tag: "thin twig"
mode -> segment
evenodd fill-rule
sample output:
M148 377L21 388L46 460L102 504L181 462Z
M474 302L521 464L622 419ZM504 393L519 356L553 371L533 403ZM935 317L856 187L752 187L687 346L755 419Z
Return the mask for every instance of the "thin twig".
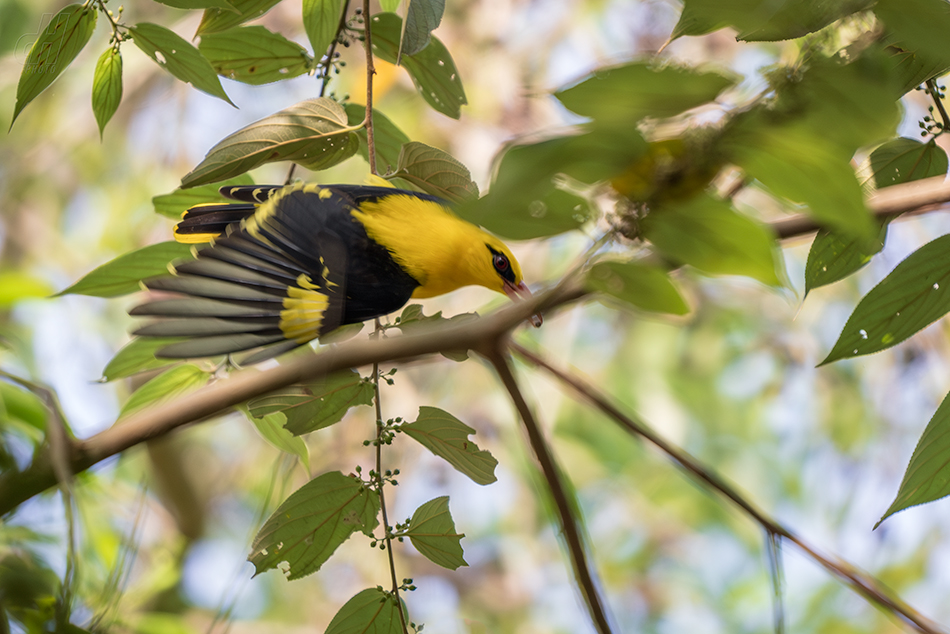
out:
M323 68L323 76L319 96L323 97L331 78L331 71L333 67L333 57L336 51L340 36L346 25L346 18L350 0L346 0L343 4L340 20L336 31L336 35L330 45L326 54L326 62Z
M592 568L588 562L584 544L572 506L562 480L561 472L538 424L520 389L512 372L506 352L497 346L484 351L501 379L519 413L530 442L554 501L558 514L577 582L583 596L593 623L600 634L611 634L611 630L604 602L598 591Z
M929 79L926 83L930 95L936 107L940 114L943 124L942 130L950 131L950 119L942 101L936 79Z
M643 422L623 413L595 388L585 381L555 367L538 355L518 344L511 342L509 347L533 364L545 370L573 389L629 433L644 439L657 447L690 475L709 488L726 497L769 532L793 543L824 568L849 585L864 597L906 620L919 631L928 634L941 634L942 630L900 599L895 596L876 579L858 570L847 562L822 555L812 546L752 504L730 484L687 452L666 441Z
M373 77L376 73L373 59L371 25L372 20L369 8L370 4L369 0L363 0L364 32L364 43L366 59L366 105L365 124L367 136L367 155L370 172L376 176L377 173L373 119Z

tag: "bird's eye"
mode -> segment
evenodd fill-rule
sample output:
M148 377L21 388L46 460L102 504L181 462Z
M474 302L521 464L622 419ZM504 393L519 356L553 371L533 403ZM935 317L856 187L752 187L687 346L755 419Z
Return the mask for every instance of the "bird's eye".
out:
M495 254L493 260L493 264L497 271L502 272L506 271L509 267L509 263L507 258L503 255L499 254Z

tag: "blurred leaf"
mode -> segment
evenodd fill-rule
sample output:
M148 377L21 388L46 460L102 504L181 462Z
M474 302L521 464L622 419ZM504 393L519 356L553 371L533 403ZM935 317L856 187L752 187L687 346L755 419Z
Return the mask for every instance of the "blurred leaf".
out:
M948 171L948 158L946 152L932 139L926 143L903 137L886 142L870 154L870 162L876 186L882 188L897 184L901 184L934 176L946 175Z
M836 282L864 267L874 255L883 249L886 237L888 222L880 224L880 231L877 239L869 243L865 240L843 237L836 233L823 229L819 230L809 252L805 269L805 295L813 289Z
M139 281L153 276L167 274L169 263L177 259L193 259L190 245L170 241L147 246L118 257L98 267L71 286L56 295L77 294L101 297L115 297L141 290Z
M340 162L355 153L356 146L350 147L350 140L356 136L349 130L346 113L338 103L328 98L321 97L304 101L255 122L233 133L214 146L199 165L182 178L182 189L219 181L239 175L266 163L278 161L292 161L312 169L325 168Z
M395 170L398 163L402 146L410 141L409 137L388 118L378 110L374 108L373 114L374 142L376 153L376 161L380 172ZM349 127L359 126L365 118L365 106L360 104L348 103L344 106L348 119ZM364 160L368 161L367 134L364 127L356 132L360 139L360 146L359 151Z
M445 9L445 0L411 0L408 5L406 19L400 45L400 55L413 55L423 50L429 44L431 32L439 26Z
M119 415L120 419L128 416L150 405L169 402L204 386L211 378L210 374L192 364L184 364L172 368L155 377L144 384L132 394L123 406Z
M0 428L4 422L13 419L20 421L39 431L45 431L48 415L48 411L45 405L33 392L4 380L0 380Z
M123 61L119 49L110 47L100 57L95 68L92 91L92 107L98 124L101 137L105 127L116 111L121 101L123 89L122 80Z
M304 385L290 386L278 392L254 399L248 402L248 408L253 416L260 417L276 412L283 412L287 418L286 429L296 436L321 429L339 422L350 408L361 405L372 405L374 390L372 383L364 382L357 371L347 370L331 374L322 380Z
M475 434L475 430L462 422L451 414L435 407L421 406L416 422L402 424L399 429L428 449L434 454L446 460L457 470L479 484L486 485L496 481L494 470L498 462L488 451L480 450L476 444L468 439L469 435Z
M947 41L947 34L950 30L950 4L945 0L878 0L874 8L874 13L883 23L900 48L918 56L923 63L950 66L950 48Z
M643 310L680 315L688 313L689 308L670 278L668 272L660 268L633 261L629 262L603 261L594 265L588 274L587 281L588 287L596 291L600 291Z
M172 7L189 10L198 9L218 8L233 12L235 11L233 4L227 0L155 0L158 2Z
M303 21L305 30L315 55L318 59L322 57L336 37L344 6L344 0L303 0Z
M468 565L463 558L463 550L459 542L464 535L457 533L448 506L448 496L442 496L425 503L416 510L410 520L410 527L406 534L411 540L414 547L430 561L451 570Z
M441 150L418 142L408 142L403 145L399 154L396 171L388 178L401 178L424 192L457 203L478 198L478 189L466 167L452 156Z
M330 622L325 634L402 634L404 630L401 622L400 612L394 598L378 588L374 588L361 591L345 603ZM403 601L403 612L408 613Z
M167 28L151 23L140 23L128 29L136 46L176 78L184 82L192 84L195 88L225 101L234 106L222 87L214 69L195 47Z
M892 45L887 49L891 56L890 60L895 74L899 79L899 90L894 94L901 96L929 80L943 75L950 71L950 51L941 59L934 59L903 49L901 45Z
M16 102L10 128L27 104L45 90L65 70L87 43L95 28L98 13L95 8L77 4L72 4L65 7L55 15L33 45L21 72L17 87Z
M417 327L435 323L456 324L477 320L479 316L475 313L461 313L447 319L442 316L442 310L430 316L424 315L422 306L418 304L409 304L403 311L400 316L396 318L394 325L405 333L410 333ZM444 357L457 362L462 362L468 359L468 350L451 351L447 350L440 352Z
M693 69L674 66L661 67L646 62L636 62L620 66L599 69L590 76L574 86L554 92L554 96L566 107L576 113L594 119L597 125L630 126L643 117L670 117L713 100L723 91L736 83L736 79L712 72L700 72Z
M890 506L875 526L875 528L891 515L906 508L940 499L950 494L950 396L947 396L940 405L924 431L911 458L896 497Z
M945 235L923 246L903 261L883 280L862 298L847 322L832 350L819 366L840 359L874 353L899 343L940 318L950 309L950 236Z
M260 417L255 417L246 412L260 435L271 445L278 450L297 456L309 472L310 467L308 446L303 439L290 433L285 427L287 420L283 413L277 412Z
M222 33L206 34L202 36L198 48L218 74L227 78L253 85L261 85L295 77L308 72L313 60L304 48L281 35L270 31L261 25L235 28Z
M748 276L770 285L781 284L775 268L780 265L775 254L775 241L768 229L751 219L734 211L727 202L705 195L701 195L692 199L654 210L642 220L643 235L658 248L663 255L677 262L689 264L707 273L741 275Z
M616 192L636 202L646 202L652 207L669 201L690 198L704 191L721 170L723 162L716 148L716 138L710 140L687 137L650 142L645 153L631 162L620 172L611 178L610 183Z
M207 9L204 14L195 36L221 32L249 21L258 18L275 6L281 0L229 0L234 10L226 10L215 8Z
M18 271L0 272L0 309L5 309L24 299L48 297L52 294L53 290L48 282L42 278Z
M438 38L432 37L428 46L415 55L404 55L400 61L410 76L415 86L427 103L437 111L455 119L460 118L461 106L468 103L454 62L445 46ZM396 63L400 38L402 21L399 17L391 13L381 13L372 16L372 39L373 53L387 62Z
M740 33L736 39L750 41L774 41L797 38L820 29L843 17L867 8L872 4L872 0L786 0L778 2L763 0L684 0L684 9L670 39L686 36L702 35L727 26L732 26Z
M169 194L159 195L152 198L152 202L156 213L179 221L186 210L198 204L211 203L223 203L229 201L219 193L220 188L233 186L254 185L254 179L246 173L218 183L185 189L179 188Z
M277 567L283 562L288 563L284 573L289 580L299 579L316 571L353 532L360 531L370 537L378 522L379 498L377 493L365 487L358 478L337 472L330 472L313 479L289 496L266 522L255 538L249 560L255 567L255 575Z
M195 631L188 622L186 616L182 614L159 612L150 612L136 615L134 634L195 634Z
M164 346L183 340L178 338L137 337L124 346L108 363L103 372L103 380L107 382L121 378L125 378L147 370L155 369L179 362L175 359L156 358L155 352Z

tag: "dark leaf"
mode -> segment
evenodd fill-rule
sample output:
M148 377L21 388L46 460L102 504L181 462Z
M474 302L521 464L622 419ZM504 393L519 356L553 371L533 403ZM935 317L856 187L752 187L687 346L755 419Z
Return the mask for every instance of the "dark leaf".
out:
M409 142L402 145L397 162L397 170L388 178L401 178L424 192L458 203L478 198L478 186L472 181L469 170L452 156L441 150L418 142Z
M123 64L121 55L118 49L110 47L100 57L95 68L92 91L92 106L99 128L101 137L106 125L116 111L120 103L123 91L122 82L122 70Z
M445 9L445 0L411 0L408 5L406 19L400 49L401 55L414 55L423 50L429 44L431 32L439 26Z
M739 32L738 39L750 41L773 41L797 38L820 29L843 17L867 8L873 3L869 0L786 0L777 2L765 0L684 0L684 9L670 39L692 35L702 35L730 25Z
M409 333L418 327L425 327L430 324L456 324L468 322L478 319L478 315L474 313L462 313L447 319L443 317L441 310L430 316L424 315L422 306L417 304L409 304L403 311L400 316L396 318L394 326L399 328L405 333ZM468 350L449 351L441 351L442 356L457 362L462 362L468 359Z
M401 424L400 429L409 436L427 448L434 454L446 460L457 470L479 484L484 485L497 481L494 471L498 461L487 451L479 449L475 442L467 438L476 431L440 408L421 406L416 422Z
M234 12L235 9L232 3L227 0L155 0L158 2L175 8L191 10L196 9L202 9L217 8Z
M388 118L378 110L374 108L373 115L374 139L377 165L381 173L396 171L402 146L410 141L409 137ZM361 125L365 117L365 105L353 103L348 103L344 106L350 127L355 127ZM359 153L368 162L367 135L365 128L361 128L357 133L360 139Z
M593 290L601 292L641 309L649 311L682 315L689 312L689 308L670 278L666 270L635 261L628 262L604 261L594 265L588 274L587 285Z
M225 9L211 8L206 10L202 16L202 20L196 32L196 36L211 33L221 32L262 16L281 0L229 0L234 9Z
M457 533L448 507L448 496L443 496L425 503L416 510L410 520L410 527L407 533L416 549L433 563L452 570L468 565L463 558L463 552L460 542L464 534Z
M950 67L950 48L947 43L947 34L950 30L950 4L945 0L878 0L874 7L874 12L884 25L892 39L891 43L897 44L899 48L915 55L922 66Z
M325 634L402 634L404 630L401 620L399 608L395 602L395 598L377 588L363 590L353 597L340 609L330 622ZM403 601L403 613L409 613Z
M229 30L225 32L202 35L198 48L219 75L249 84L258 85L274 82L295 77L307 72L311 67L313 60L304 48L281 35L272 32L261 26L247 26Z
M946 175L948 171L948 158L946 152L932 140L926 143L908 138L898 138L887 142L874 150L870 156L870 162L876 187L881 188L906 183L934 176Z
M97 268L58 295L77 294L101 297L114 297L128 294L140 290L139 282L147 278L168 273L168 264L176 259L193 258L189 245L171 241L152 245L123 255Z

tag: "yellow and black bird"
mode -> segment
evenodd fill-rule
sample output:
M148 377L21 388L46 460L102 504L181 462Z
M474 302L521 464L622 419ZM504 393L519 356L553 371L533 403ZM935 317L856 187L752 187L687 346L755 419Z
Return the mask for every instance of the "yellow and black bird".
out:
M297 184L289 186L245 186L221 188L221 195L239 202L198 205L187 210L174 230L178 242L209 244L196 250L196 259L173 266L172 275L145 279L144 284L149 290L176 293L176 297L153 300L132 309L129 314L158 318L134 332L139 336L184 338L159 349L156 356L168 358L197 358L260 349L242 362L251 364L286 352L347 324L357 323L393 312L413 298L429 298L469 285L480 285L516 298L530 295L517 260L498 238L453 214L442 199L407 190L378 186ZM531 321L540 326L540 314Z

